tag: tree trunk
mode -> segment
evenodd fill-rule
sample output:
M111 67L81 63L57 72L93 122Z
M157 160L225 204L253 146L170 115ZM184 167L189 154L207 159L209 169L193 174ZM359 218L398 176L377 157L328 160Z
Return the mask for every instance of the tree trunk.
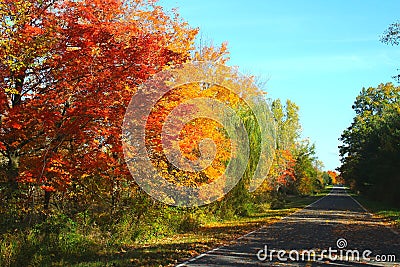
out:
M46 212L49 208L51 193L52 192L46 191L45 190L44 199L44 209Z
M11 193L18 189L17 176L18 178L19 172L19 157L16 152L12 152L8 154L7 176L7 180L8 182L9 188L11 191Z

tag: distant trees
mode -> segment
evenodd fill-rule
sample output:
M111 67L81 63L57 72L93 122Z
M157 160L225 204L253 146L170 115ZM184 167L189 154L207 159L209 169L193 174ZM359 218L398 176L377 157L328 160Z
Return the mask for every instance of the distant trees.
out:
M316 155L315 148L315 144L310 144L309 140L305 139L298 143L296 148L295 155L296 160L295 171L296 178L295 185L298 192L303 195L307 195L318 192L323 188L324 184L322 174L323 176L322 170L323 166L322 162L318 161Z
M340 147L340 152L342 165L340 168L342 178L353 188L375 199L387 201L399 205L400 201L400 196L399 192L400 188L400 87L396 87L391 83L381 84L377 87L363 88L354 103L353 108L356 113L352 123L342 134L340 140L344 143Z
M275 157L267 182L271 191L276 191L287 192L297 194L310 194L321 189L323 184L322 173L322 163L318 161L315 155L315 146L308 141L300 139L301 130L301 126L298 113L299 108L292 100L287 100L284 106L279 99L272 101L271 108L275 119L276 127L276 146Z
M327 171L326 173L328 176L328 180L329 182L327 183L335 184L339 182L338 179L339 181L338 177L338 173L335 171L329 171L331 170Z

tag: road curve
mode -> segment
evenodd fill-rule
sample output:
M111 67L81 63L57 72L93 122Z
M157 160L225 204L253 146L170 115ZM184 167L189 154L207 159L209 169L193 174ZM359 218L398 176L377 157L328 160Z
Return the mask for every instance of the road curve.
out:
M400 235L364 209L360 204L349 195L343 187L337 186L326 196L320 199L303 209L273 224L250 233L236 240L235 244L217 248L180 264L176 267L189 266L298 266L400 266Z

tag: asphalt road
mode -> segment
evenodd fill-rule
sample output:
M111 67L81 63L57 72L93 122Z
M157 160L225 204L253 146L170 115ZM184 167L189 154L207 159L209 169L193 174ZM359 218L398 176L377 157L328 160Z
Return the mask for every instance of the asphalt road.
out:
M334 187L330 194L320 199L302 210L287 217L278 222L248 234L238 239L233 245L217 248L180 264L177 266L296 266L400 266L400 235L375 217L370 214L341 187Z

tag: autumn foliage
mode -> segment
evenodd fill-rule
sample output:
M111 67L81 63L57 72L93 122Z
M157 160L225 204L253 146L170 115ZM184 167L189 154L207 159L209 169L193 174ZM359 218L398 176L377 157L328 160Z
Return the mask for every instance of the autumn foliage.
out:
M332 184L337 184L338 182L338 173L336 171L332 171L331 170L327 171L327 173L331 179Z
M233 153L238 150L222 124L232 119L230 114L183 102L202 97L218 100L234 111L242 122L249 137L239 136L240 141L249 140L249 156L238 154L236 159L244 168L243 177L226 196L199 211L222 217L248 214L253 206L261 204L253 196L268 196L270 200L278 192L298 193L305 185L314 184L299 193L312 193L318 186L318 171L312 146L302 146L299 137L300 127L297 106L289 100L283 107L278 99L272 103L272 111L263 109L265 101L264 94L256 94L256 77L242 77L234 67L234 72L225 72L229 55L226 42L219 47L211 45L196 49L194 44L198 29L191 28L175 11L168 12L151 0L30 0L26 1L2 0L0 6L0 234L13 233L37 225L45 234L37 234L47 246L52 233L56 244L62 241L59 224L70 227L76 222L97 229L108 238L129 243L152 234L156 236L160 230L152 225L155 219L169 221L179 232L182 222L192 223L192 213L200 210L173 209L148 197L133 179L125 162L122 139L122 126L128 105L143 83L156 74L188 62L206 61L216 63L213 72L224 78L227 87L199 83L183 83L166 94L153 107L147 119L145 144L153 165L165 180L180 186L198 187L213 182L225 172ZM200 173L182 170L171 164L163 150L165 143L179 150L185 159L195 161L202 157L202 150L215 151L215 158ZM199 109L207 110L218 114L218 119L198 118L186 122L182 128L169 135L162 132L169 115L179 104L182 113ZM256 193L250 193L249 189L260 185L252 180L260 160L273 166L261 178L264 182ZM262 114L268 123L267 132L262 132L256 114ZM181 216L178 224L169 215L170 210ZM244 100L247 96L256 104L250 107ZM28 254L25 264L36 257ZM58 254L59 248L54 249L49 255ZM218 190L226 192L224 183ZM276 130L276 140L271 136Z
M7 161L6 174L8 183L13 184L28 183L34 186L39 186L47 192L62 191L88 175L102 177L107 180L127 177L127 171L123 161L120 139L122 119L127 105L136 87L152 74L161 70L165 66L187 61L197 29L190 28L175 15L170 16L164 13L162 9L150 3L139 1L129 4L116 0L105 1L5 1L1 3L1 24L2 44L0 52L1 85L0 98L1 129L0 136L1 152Z

